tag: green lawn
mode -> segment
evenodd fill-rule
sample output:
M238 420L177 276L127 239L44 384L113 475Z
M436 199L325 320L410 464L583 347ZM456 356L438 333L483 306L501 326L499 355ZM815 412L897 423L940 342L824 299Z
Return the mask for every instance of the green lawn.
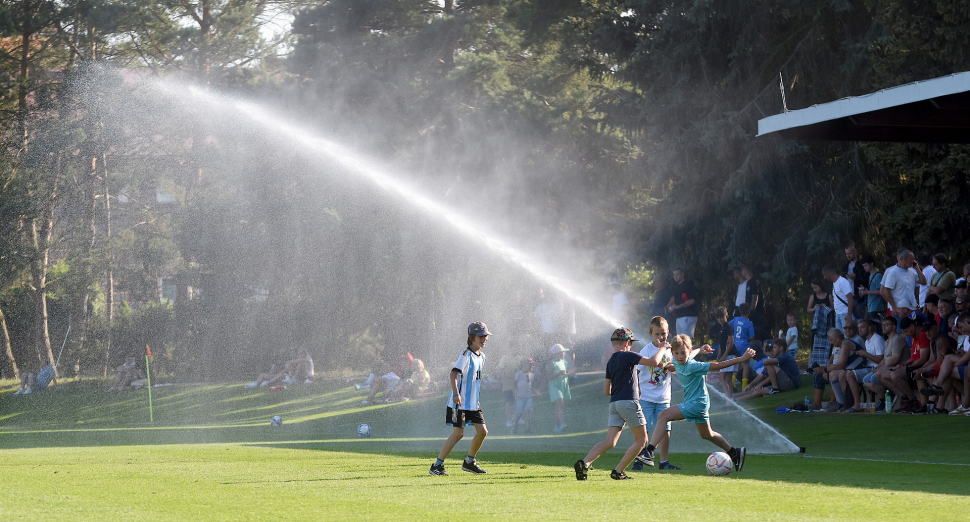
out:
M488 391L483 407L492 430L478 458L490 474L476 477L457 470L467 442L461 442L447 463L452 477L432 477L426 471L445 436L442 398L369 407L359 405L363 394L337 382L295 386L281 392L242 389L240 385L182 386L155 389L155 424L150 425L145 391L105 394L100 387L69 384L42 394L14 397L10 388L0 393L0 464L5 482L0 514L9 519L64 518L71 520L204 520L469 519L487 516L521 519L604 519L627 515L674 520L942 520L965 519L970 508L967 486L970 458L966 443L970 418L901 415L775 414L777 405L802 401L806 389L752 401L750 409L808 452L804 454L750 455L742 472L719 478L707 476L702 463L715 446L689 441L693 426L676 422L671 460L685 469L675 472L630 472L637 480L616 483L607 474L620 455L619 447L597 461L587 483L576 482L570 465L603 436L606 400L596 379L575 383L565 433L552 433L550 404L536 399L536 436L512 436L504 425L501 392ZM747 444L739 412L713 412L711 423L737 445ZM354 430L361 421L373 425L374 437L358 440ZM269 417L277 413L285 419L283 428L269 427ZM625 448L632 439L626 434L619 444Z

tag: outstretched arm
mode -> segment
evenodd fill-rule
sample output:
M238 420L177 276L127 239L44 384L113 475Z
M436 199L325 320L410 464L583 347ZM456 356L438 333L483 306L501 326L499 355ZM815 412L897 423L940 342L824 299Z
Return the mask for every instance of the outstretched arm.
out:
M752 348L748 348L742 356L723 361L710 363L710 371L720 370L752 359L756 352Z
M650 357L642 357L638 364L646 366L654 367L659 365L662 358L666 351L669 350L669 343L665 343L658 351L657 353Z
M702 346L694 349L690 352L689 358L693 358L700 353L710 354L714 352L714 351L708 343Z

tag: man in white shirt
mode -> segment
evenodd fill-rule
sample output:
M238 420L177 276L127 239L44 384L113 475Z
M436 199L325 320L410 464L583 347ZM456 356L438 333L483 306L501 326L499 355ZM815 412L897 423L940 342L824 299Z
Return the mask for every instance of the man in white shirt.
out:
M926 280L912 252L904 249L897 254L897 264L887 268L882 280L880 293L890 306L894 315L900 318L909 317L912 312L917 309L917 284L926 284Z
M919 297L918 308L921 309L925 306L925 302L926 296L929 290L929 283L936 274L938 272L933 265L931 256L925 252L920 252L919 265L923 267L921 271L927 283L921 283L919 286Z
M858 323L859 334L865 339L865 350L856 349L855 354L867 359L862 368L847 371L843 373L843 378L850 389L854 399L854 403L850 411L855 412L862 411L861 400L861 388L860 384L867 375L883 360L885 351L885 343L883 337L876 333L873 320L866 318Z
M836 316L836 322L835 327L844 333L844 324L846 316L850 313L853 308L853 300L854 296L852 286L847 279L839 275L834 266L830 265L826 265L822 270L822 276L834 285L832 290L834 309Z

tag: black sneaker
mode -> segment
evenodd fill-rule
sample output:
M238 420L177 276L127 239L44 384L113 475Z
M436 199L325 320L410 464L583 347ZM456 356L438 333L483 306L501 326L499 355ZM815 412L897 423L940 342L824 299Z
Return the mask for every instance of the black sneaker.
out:
M876 407L874 411L876 412L874 413L884 413L885 411L886 404L884 400L883 400L879 402L879 403Z
M733 446L729 454L734 464L735 471L740 472L743 466L747 448L743 447L735 448Z
M589 466L581 459L574 464L574 468L576 475L576 479L579 481L586 481L587 479Z
M655 461L653 452L648 452L647 449L643 449L635 458L635 461L640 464L652 467L655 465Z
M477 465L477 461L470 462L464 461L461 469L464 471L476 474L486 474L487 472L483 469Z
M660 470L679 470L682 468L671 464L667 461L662 461L664 462L660 462L659 467Z
M634 479L632 478L627 475L622 471L618 471L615 469L611 471L611 479L618 480L623 480Z
M637 461L634 461L632 465L632 470L635 471L642 471L643 469L643 464Z
M437 465L433 464L430 469L429 474L433 475L446 476L450 476L445 470L444 465Z

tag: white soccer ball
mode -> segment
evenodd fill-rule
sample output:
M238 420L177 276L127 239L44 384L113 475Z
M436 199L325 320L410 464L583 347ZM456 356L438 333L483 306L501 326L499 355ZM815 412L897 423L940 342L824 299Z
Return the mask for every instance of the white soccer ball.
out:
M716 476L724 476L729 474L733 468L733 461L727 453L723 452L715 452L709 456L706 462L707 469L710 474Z
M372 431L371 427L367 423L361 424L357 427L357 433L358 437L362 438L366 438L370 436Z
M282 424L282 420L281 416L277 415L271 418L271 426L276 427L280 427Z

